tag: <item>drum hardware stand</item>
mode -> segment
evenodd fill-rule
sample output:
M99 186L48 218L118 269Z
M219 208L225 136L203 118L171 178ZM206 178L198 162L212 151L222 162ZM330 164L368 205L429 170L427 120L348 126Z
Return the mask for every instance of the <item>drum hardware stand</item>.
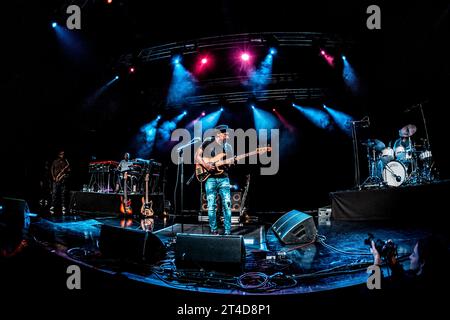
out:
M423 103L427 103L429 101L423 101L405 110L405 112L409 112L416 108L419 108L420 110L421 115L424 127L425 134L426 138L425 149L426 150L431 152L431 145L427 128L427 125L425 116L423 108ZM427 163L427 165L425 170L429 171L426 173L427 177L423 177L423 174L419 174L416 172L417 168L417 163L415 164L416 166L413 171L412 170L411 177L414 173L415 176L419 175L419 179L420 179L422 183L424 179L428 182L429 182L433 180L431 176L432 168L434 164L434 161L430 167Z
M384 181L379 177L375 175L376 157L376 150L372 148L372 158L370 157L370 153L369 146L367 146L367 156L369 164L369 177L362 183L361 188L375 186L379 186L383 185Z

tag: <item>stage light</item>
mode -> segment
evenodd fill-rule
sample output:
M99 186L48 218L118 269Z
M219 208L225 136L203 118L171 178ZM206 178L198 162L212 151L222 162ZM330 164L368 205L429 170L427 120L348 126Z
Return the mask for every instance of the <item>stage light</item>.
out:
M328 114L324 111L317 108L306 107L295 105L293 106L298 110L309 120L315 125L320 128L327 130L331 130L332 129L331 120Z
M172 59L172 63L176 65L180 64L181 60L181 57L178 55L174 56Z
M326 51L322 49L320 52L321 54L330 66L334 67L334 57L326 52Z
M224 109L222 108L220 108L221 113Z
M161 119L161 115L158 115L156 119L159 120Z
M271 110L274 112L276 112L276 109L274 108Z
M243 53L241 56L241 60L246 62L249 61L250 57L251 56L247 53Z
M274 129L279 127L279 121L278 121L276 116L275 116L271 113L262 109L257 108L254 106L252 106L253 112L255 129L259 130L262 129Z
M344 60L346 60L346 56L344 55L342 55L342 60L346 61Z
M187 113L187 111L184 111L183 114L186 115Z
M135 68L134 67L130 67L129 70L130 73L134 73L135 72Z
M217 124L221 116L222 113L219 109L218 111L212 112L201 118L201 122L203 130L207 130L215 127Z
M276 55L277 51L275 48L271 48L269 52L270 52L271 55Z
M331 116L338 127L349 136L351 136L351 124L353 120L353 118L349 115L337 110L330 108L325 105L323 105L323 106L330 116Z
M107 0L107 3L110 4L114 1L111 0Z
M257 69L251 71L250 76L249 82L254 92L264 90L269 83L271 78L272 72L273 56L270 52L261 63Z
M206 58L202 58L201 61L201 62L203 65L207 63L208 61L209 60L205 57Z
M201 115L203 117L207 114L204 112L202 112Z
M114 79L117 80L119 79L119 76L117 74Z
M184 102L187 97L193 95L196 89L196 80L194 76L183 66L182 61L180 56L174 56L172 60L173 66L173 71L171 84L170 84L167 98L167 102L169 105L174 104L180 104Z
M343 64L342 75L344 82L354 95L359 95L360 93L360 85L359 78L356 72L350 63L348 59L344 59L344 55L343 57Z
M52 22L51 26L53 27L51 28L56 28L57 27L57 23L56 22Z

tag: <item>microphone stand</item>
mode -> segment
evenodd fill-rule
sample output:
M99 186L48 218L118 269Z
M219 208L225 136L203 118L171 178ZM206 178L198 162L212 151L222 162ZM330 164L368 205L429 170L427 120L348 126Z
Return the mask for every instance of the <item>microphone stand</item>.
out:
M356 125L360 124L364 127L368 127L370 124L368 115L362 119L358 121L351 121L352 127L353 148L354 156L354 160L355 182L355 187L359 190L361 190L360 177L359 160L358 151L358 145L357 134Z
M431 147L431 146L428 133L426 121L422 105L422 103L419 103L419 106L421 113L424 126L425 133L427 141L427 149L428 151Z
M359 191L360 189L360 176L359 165L358 148L356 130L355 122L353 120L352 123L352 132L353 144L354 160L354 164L355 182L355 186Z
M178 148L177 150L179 154L178 161L178 165L180 169L180 214L182 218L181 232L183 233L184 231L184 165L183 152L185 148L189 147L199 141L196 137L188 143Z

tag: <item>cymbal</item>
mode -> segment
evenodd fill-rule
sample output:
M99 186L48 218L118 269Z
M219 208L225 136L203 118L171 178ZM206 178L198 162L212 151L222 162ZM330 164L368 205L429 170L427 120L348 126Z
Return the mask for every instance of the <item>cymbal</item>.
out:
M417 131L417 127L415 125L409 124L399 130L399 133L400 137L411 137Z
M369 146L367 147L372 148L376 150L376 151L380 151L384 149L385 148L385 144L381 141L377 139L369 139L365 141L364 140L363 144Z

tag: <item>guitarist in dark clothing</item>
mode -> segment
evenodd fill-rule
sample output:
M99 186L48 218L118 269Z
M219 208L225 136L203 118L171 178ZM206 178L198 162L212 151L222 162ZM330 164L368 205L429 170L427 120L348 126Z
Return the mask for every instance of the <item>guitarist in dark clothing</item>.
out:
M51 215L55 213L55 209L57 202L58 197L60 197L62 210L62 214L66 214L66 182L68 175L70 171L70 165L65 156L64 151L60 151L58 154L58 158L53 161L50 171L53 184L52 193L52 198L50 210Z
M231 231L231 202L230 183L228 175L228 167L224 165L223 172L219 175L212 175L205 181L205 189L207 198L209 222L212 235L213 234L218 234L216 219L216 200L217 192L220 196L222 205L222 210L224 218L225 235L230 235ZM200 148L196 151L195 158L196 162L200 164L209 171L215 170L213 165L205 161L205 158L213 158L216 154L225 153L229 157L233 157L233 151L231 145L226 142L229 137L227 130L229 126L221 125L216 127L216 133L215 137L205 140Z

